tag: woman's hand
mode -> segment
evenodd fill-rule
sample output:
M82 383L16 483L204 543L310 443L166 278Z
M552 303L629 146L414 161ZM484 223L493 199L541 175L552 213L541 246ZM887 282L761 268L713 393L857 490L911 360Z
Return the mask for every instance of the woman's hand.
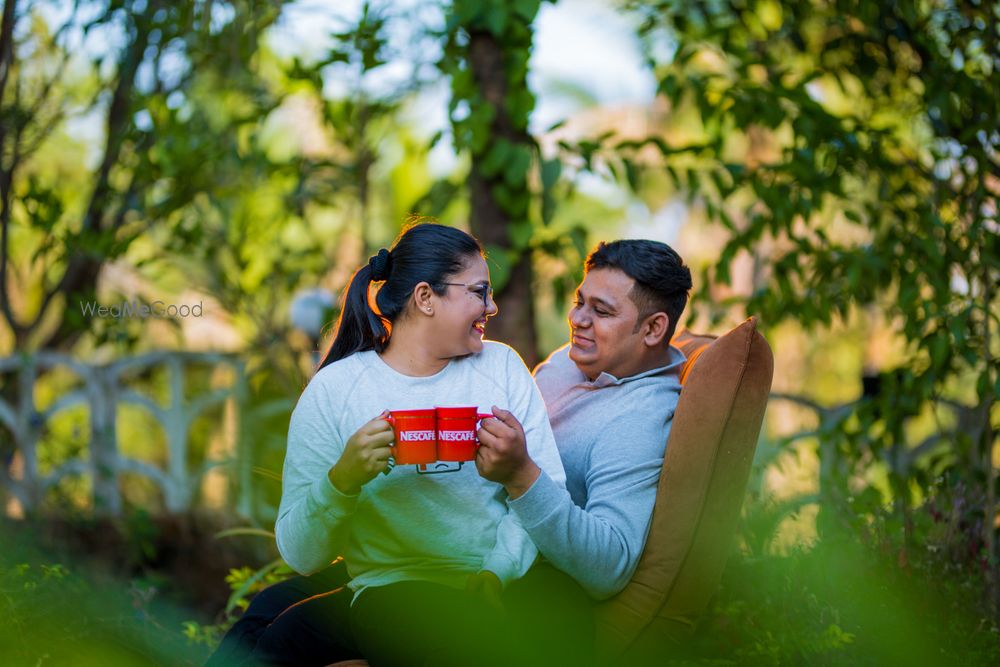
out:
M341 492L348 495L357 495L363 486L386 468L391 452L389 445L394 439L393 428L385 418L389 412L383 412L380 416L366 423L350 437L340 458L328 472L329 481Z

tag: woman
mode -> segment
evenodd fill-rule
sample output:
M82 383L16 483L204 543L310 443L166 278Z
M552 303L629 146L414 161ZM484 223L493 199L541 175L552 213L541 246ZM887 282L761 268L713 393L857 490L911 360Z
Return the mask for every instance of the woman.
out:
M488 318L497 314L481 245L465 232L435 224L419 224L402 233L390 252L383 249L355 274L349 286L336 336L320 368L303 393L291 418L276 536L280 553L294 570L304 574L315 573L343 554L351 577L350 635L337 637L343 644L352 640L373 666L409 664L411 657L440 653L435 664L470 664L470 651L483 653L476 663L500 655L479 632L488 609L465 595L466 588L496 595L501 586L525 574L538 553L512 513L508 513L503 488L480 477L473 465L441 474L422 474L413 466L397 466L387 473L393 434L386 411L450 405L477 405L482 410L491 408L499 418L482 421L479 457L515 438L524 437L532 456L555 480L565 480L542 400L524 364L510 347L482 340ZM369 287L382 282L374 299L378 312L370 308ZM524 426L523 433L513 425L512 415ZM448 637L442 646L433 638Z

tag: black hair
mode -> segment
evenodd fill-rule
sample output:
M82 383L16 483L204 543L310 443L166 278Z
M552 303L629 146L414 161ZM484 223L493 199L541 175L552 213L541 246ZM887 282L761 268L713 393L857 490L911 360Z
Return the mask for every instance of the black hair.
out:
M443 295L447 287L443 283L448 277L464 270L471 256L483 253L483 248L476 239L464 231L434 223L419 223L405 229L395 241L391 250L382 249L354 274L342 300L343 308L337 324L335 337L319 369L355 353L368 350L383 351L388 344L392 325L403 312L417 284L427 282L436 294ZM378 312L372 309L369 299L369 288L372 282L384 281L374 298Z
M686 305L692 284L690 271L676 251L665 243L649 240L621 240L608 243L601 242L587 258L585 265L586 271L606 268L619 269L636 282L628 295L639 310L635 331L650 314L664 311L669 319L669 327L664 340L668 344L674 334L678 320Z

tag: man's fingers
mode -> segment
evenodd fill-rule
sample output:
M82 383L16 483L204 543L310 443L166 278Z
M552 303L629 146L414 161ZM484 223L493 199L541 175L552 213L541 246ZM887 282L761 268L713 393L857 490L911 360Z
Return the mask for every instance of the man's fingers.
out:
M498 443L499 439L497 435L487 430L483 427L477 432L477 436L481 445L480 450L484 447L488 448L495 447Z
M498 419L488 419L483 421L480 430L488 433L497 437L501 437L508 436L516 431L513 429L504 422Z
M492 406L492 411L496 419L502 422L509 427L514 428L520 425L518 421L511 412L500 408L496 405Z

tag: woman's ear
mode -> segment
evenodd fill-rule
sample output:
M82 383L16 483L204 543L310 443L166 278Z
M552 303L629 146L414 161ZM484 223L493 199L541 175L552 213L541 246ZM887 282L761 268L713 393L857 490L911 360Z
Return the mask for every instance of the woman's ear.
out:
M415 286L413 294L414 305L419 313L427 315L433 314L434 308L434 293L430 286L427 282L420 282Z

